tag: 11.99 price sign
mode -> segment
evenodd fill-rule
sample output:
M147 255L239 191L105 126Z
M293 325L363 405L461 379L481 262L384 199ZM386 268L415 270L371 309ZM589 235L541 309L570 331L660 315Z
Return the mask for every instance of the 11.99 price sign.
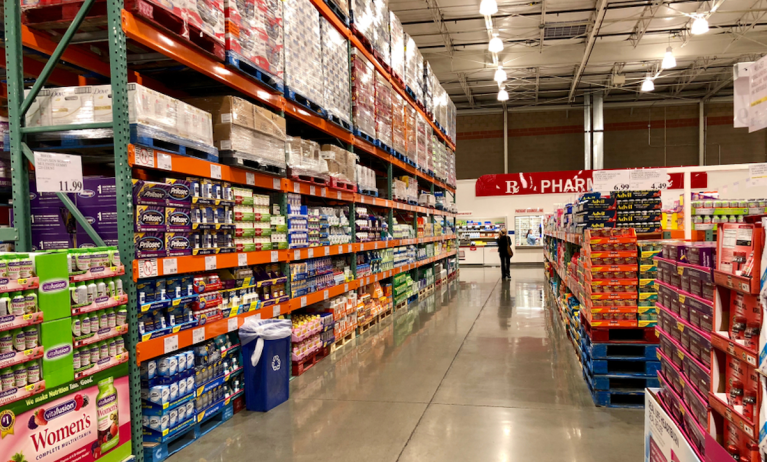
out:
M37 192L56 192L69 193L82 191L83 187L83 177L81 159L79 156L41 152L34 152L36 185Z

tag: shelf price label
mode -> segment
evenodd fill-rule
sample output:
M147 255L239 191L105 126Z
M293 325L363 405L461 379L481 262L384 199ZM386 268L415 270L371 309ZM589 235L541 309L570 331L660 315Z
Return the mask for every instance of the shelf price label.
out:
M297 194L300 194L300 184L297 182L296 181L293 185L293 192Z
M279 258L278 255L278 251L271 251L271 255L270 258L272 263L277 262Z
M36 186L38 192L61 192L65 193L78 192L83 191L83 178L81 158L75 155L56 154L52 153L34 151Z
M178 335L173 335L164 339L164 354L170 353L175 351L179 349L178 342Z
M273 310L272 317L275 318L281 315L281 309L280 305L275 305L273 308ZM260 318L260 313L259 316Z
M328 290L324 290L323 297L324 295L324 300L328 300L329 296L329 292Z
M638 169L630 170L630 188L633 190L641 190L650 189L652 190L667 189L670 184L668 175L666 169L660 168L654 168L652 169Z
M211 164L210 167L210 177L213 179L222 179L222 173L221 166L217 164Z
M177 263L177 258L167 258L163 260L163 274L168 275L177 274L178 270Z
M314 256L314 250L313 248L309 248L307 252L308 254L308 258L313 258Z
M327 193L327 192L326 188L322 187L324 188L321 188L321 195L322 197L326 197Z
M228 323L227 328L228 328L228 332L231 332L238 329L238 319L237 317L233 317L228 319Z
M169 154L160 153L158 152L156 156L157 168L172 171L172 156Z
M254 186L255 184L255 177L253 173L250 173L246 172L246 184L249 185Z
M324 251L325 249L325 256L329 256L330 254L330 248L329 246L325 246Z
M299 260L301 259L300 250L295 250L294 253L294 260Z
M603 192L614 191L628 190L631 188L630 175L630 171L626 170L599 170L593 172L592 182L592 187L593 191L605 191Z
M154 155L153 150L143 147L135 146L134 165L147 167L154 168Z
M337 191L337 199L340 199L338 200L342 199L342 193L339 191Z
M216 256L214 255L212 256L205 256L205 270L207 271L216 270L217 268Z
M277 178L273 178L273 189L277 189L277 190L281 189L280 179Z
M300 298L300 305L302 308L306 306L307 302L307 300L306 296L304 296Z
M239 253L238 256L238 266L246 266L248 265L248 261L247 254L245 253Z
M138 261L139 278L143 278L154 277L158 276L157 259L144 259Z
M196 344L204 341L205 339L205 327L200 327L202 328L198 328L194 329L192 333L193 337L193 344Z
M316 195L316 187L314 186L310 186L310 195Z

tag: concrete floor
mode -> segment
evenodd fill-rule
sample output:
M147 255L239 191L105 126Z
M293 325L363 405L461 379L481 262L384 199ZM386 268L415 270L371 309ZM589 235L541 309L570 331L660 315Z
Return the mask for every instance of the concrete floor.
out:
M462 268L460 279L436 294L401 311L291 382L291 399L267 414L243 411L169 460L173 462L242 461L310 461L314 462L405 461L640 461L643 456L643 411L596 408L592 402L572 348L555 311L544 308L544 282L541 268L512 268L512 281L500 281L500 268Z

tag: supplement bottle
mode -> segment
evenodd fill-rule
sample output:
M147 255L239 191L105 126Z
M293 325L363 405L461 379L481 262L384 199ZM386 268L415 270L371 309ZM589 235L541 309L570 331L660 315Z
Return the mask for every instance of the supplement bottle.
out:
M101 444L102 455L119 444L119 422L117 394L112 376L98 382L99 392L96 399L98 421L98 440Z

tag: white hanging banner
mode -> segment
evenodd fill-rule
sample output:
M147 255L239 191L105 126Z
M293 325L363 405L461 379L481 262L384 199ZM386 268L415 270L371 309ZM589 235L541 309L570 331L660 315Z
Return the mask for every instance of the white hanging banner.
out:
M767 127L767 55L757 61L750 69L749 84L750 90L749 117L749 121L748 125L750 133Z
M670 185L669 176L667 173L666 169L636 169L630 171L630 190L659 190L668 189Z
M59 192L66 193L79 192L83 190L83 176L81 160L80 156L40 152L34 151L35 167L36 187L38 192Z
M599 170L593 172L592 179L592 191L605 192L626 190L630 189L630 170Z
M756 186L767 185L767 163L760 163L760 164L749 165L749 178L751 181L751 186Z

